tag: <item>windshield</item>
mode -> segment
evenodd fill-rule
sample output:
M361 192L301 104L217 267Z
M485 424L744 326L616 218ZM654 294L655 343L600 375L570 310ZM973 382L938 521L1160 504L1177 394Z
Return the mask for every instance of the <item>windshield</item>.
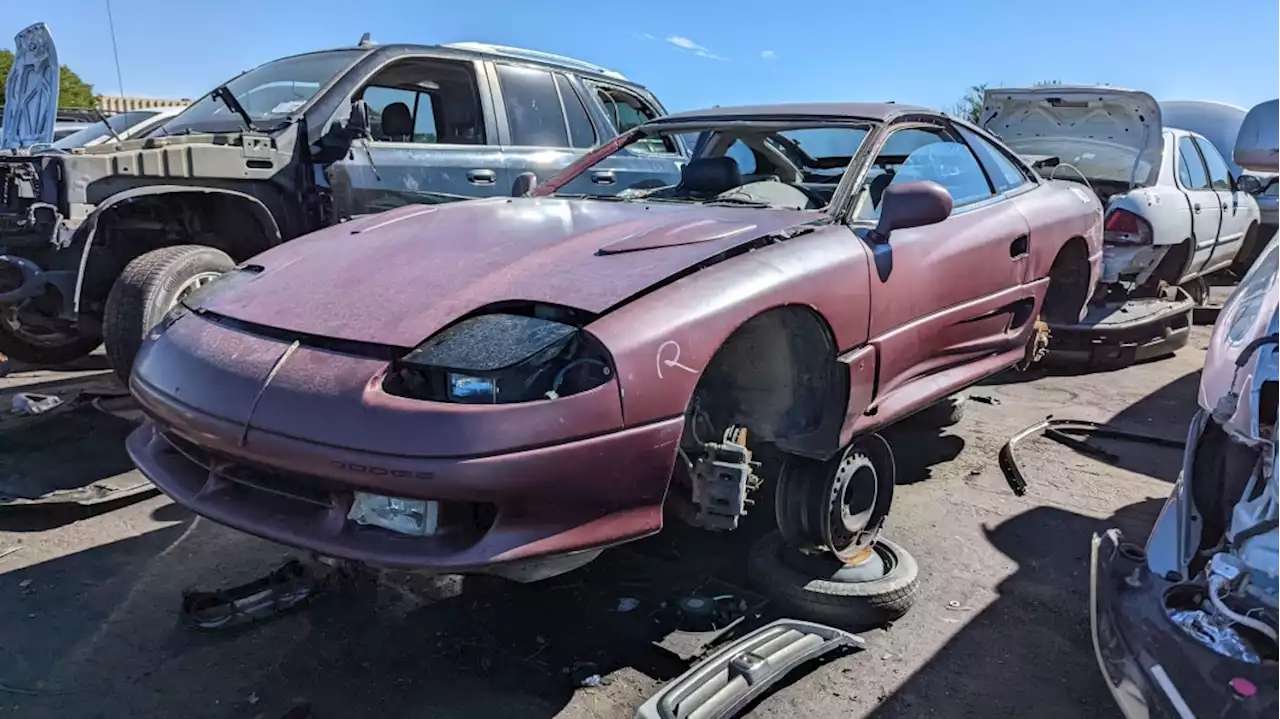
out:
M764 119L738 121L690 130L688 122L669 130L656 126L641 129L627 144L592 164L572 166L537 193L566 197L585 197L623 201L649 201L784 209L815 210L828 206L848 165L870 130L870 125L829 121L807 125L793 122L781 123ZM669 152L677 136L696 153L688 161ZM599 184L601 175L616 178L607 189ZM647 161L644 171L634 169Z
M157 114L157 111L147 110L121 113L110 117L106 123L99 121L62 138L53 144L53 148L64 149L71 149L86 146L95 141L111 136L108 126L118 134Z
M277 60L248 71L225 84L253 120L256 129L264 131L276 128L281 120L299 109L335 76L364 54L366 50L343 50L307 54ZM156 130L156 136L196 132L236 132L244 129L243 119L210 93Z

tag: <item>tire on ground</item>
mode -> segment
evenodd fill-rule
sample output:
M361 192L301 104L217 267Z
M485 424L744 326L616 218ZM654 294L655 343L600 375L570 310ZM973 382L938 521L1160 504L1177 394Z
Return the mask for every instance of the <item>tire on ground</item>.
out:
M107 299L104 316L103 331L108 359L117 375L127 383L135 358L148 331L160 321L176 301L179 291L186 282L200 274L212 272L223 273L234 268L234 261L220 250L200 245L181 245L158 249L139 256L129 263L113 285Z
M773 532L760 539L751 549L748 572L750 580L783 610L802 618L857 631L883 626L904 616L915 602L919 582L919 570L915 559L896 543L880 538L877 543L895 555L897 562L885 576L875 580L854 583L833 581L806 575L787 564L782 552L790 551L780 534Z
M30 342L14 333L6 324L0 321L0 354L24 364L42 367L51 367L66 364L88 355L103 343L99 336L81 336L67 337L63 342L55 344L39 344Z

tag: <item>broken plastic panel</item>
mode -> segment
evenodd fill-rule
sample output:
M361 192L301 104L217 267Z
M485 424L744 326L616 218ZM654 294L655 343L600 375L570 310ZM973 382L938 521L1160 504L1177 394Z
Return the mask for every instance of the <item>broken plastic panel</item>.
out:
M747 634L716 652L664 687L637 710L636 719L729 719L777 681L800 665L842 647L866 645L864 640L853 634L819 624L787 619L781 619Z

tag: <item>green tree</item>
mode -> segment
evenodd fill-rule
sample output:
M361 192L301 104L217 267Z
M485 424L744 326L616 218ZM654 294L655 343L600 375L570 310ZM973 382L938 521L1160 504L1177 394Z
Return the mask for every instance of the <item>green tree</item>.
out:
M90 108L96 104L92 85L83 81L74 71L64 65L60 68L59 108ZM8 50L0 50L0 106L5 103L5 89L4 85L14 61L13 51Z
M984 83L970 86L963 96L953 105L949 112L954 116L976 124L979 122L983 103L983 95L989 84Z

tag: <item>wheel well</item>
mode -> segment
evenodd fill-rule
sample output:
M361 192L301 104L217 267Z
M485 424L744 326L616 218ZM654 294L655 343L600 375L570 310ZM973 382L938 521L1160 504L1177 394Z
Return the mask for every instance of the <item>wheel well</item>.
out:
M1193 254L1193 240L1189 238L1169 249L1162 258L1147 282L1147 286L1154 288L1158 287L1162 281L1169 285L1177 285L1189 267Z
M748 427L750 441L771 443L789 451L808 453L829 444L834 451L844 413L848 376L839 371L833 335L827 322L809 307L783 306L758 314L737 328L717 350L699 381L691 403L685 438L696 449L701 441L718 441L722 432L734 424Z
M1069 239L1058 252L1049 271L1050 282L1046 294L1042 311L1043 318L1050 323L1073 324L1079 320L1080 312L1088 300L1092 289L1090 285L1091 277L1087 242L1079 236Z
M258 254L278 242L278 232L269 212L251 199L233 194L213 192L175 192L142 196L105 208L98 219L85 267L80 298L80 311L99 316L115 279L133 259L152 250L181 244L199 244L221 249L238 262Z

